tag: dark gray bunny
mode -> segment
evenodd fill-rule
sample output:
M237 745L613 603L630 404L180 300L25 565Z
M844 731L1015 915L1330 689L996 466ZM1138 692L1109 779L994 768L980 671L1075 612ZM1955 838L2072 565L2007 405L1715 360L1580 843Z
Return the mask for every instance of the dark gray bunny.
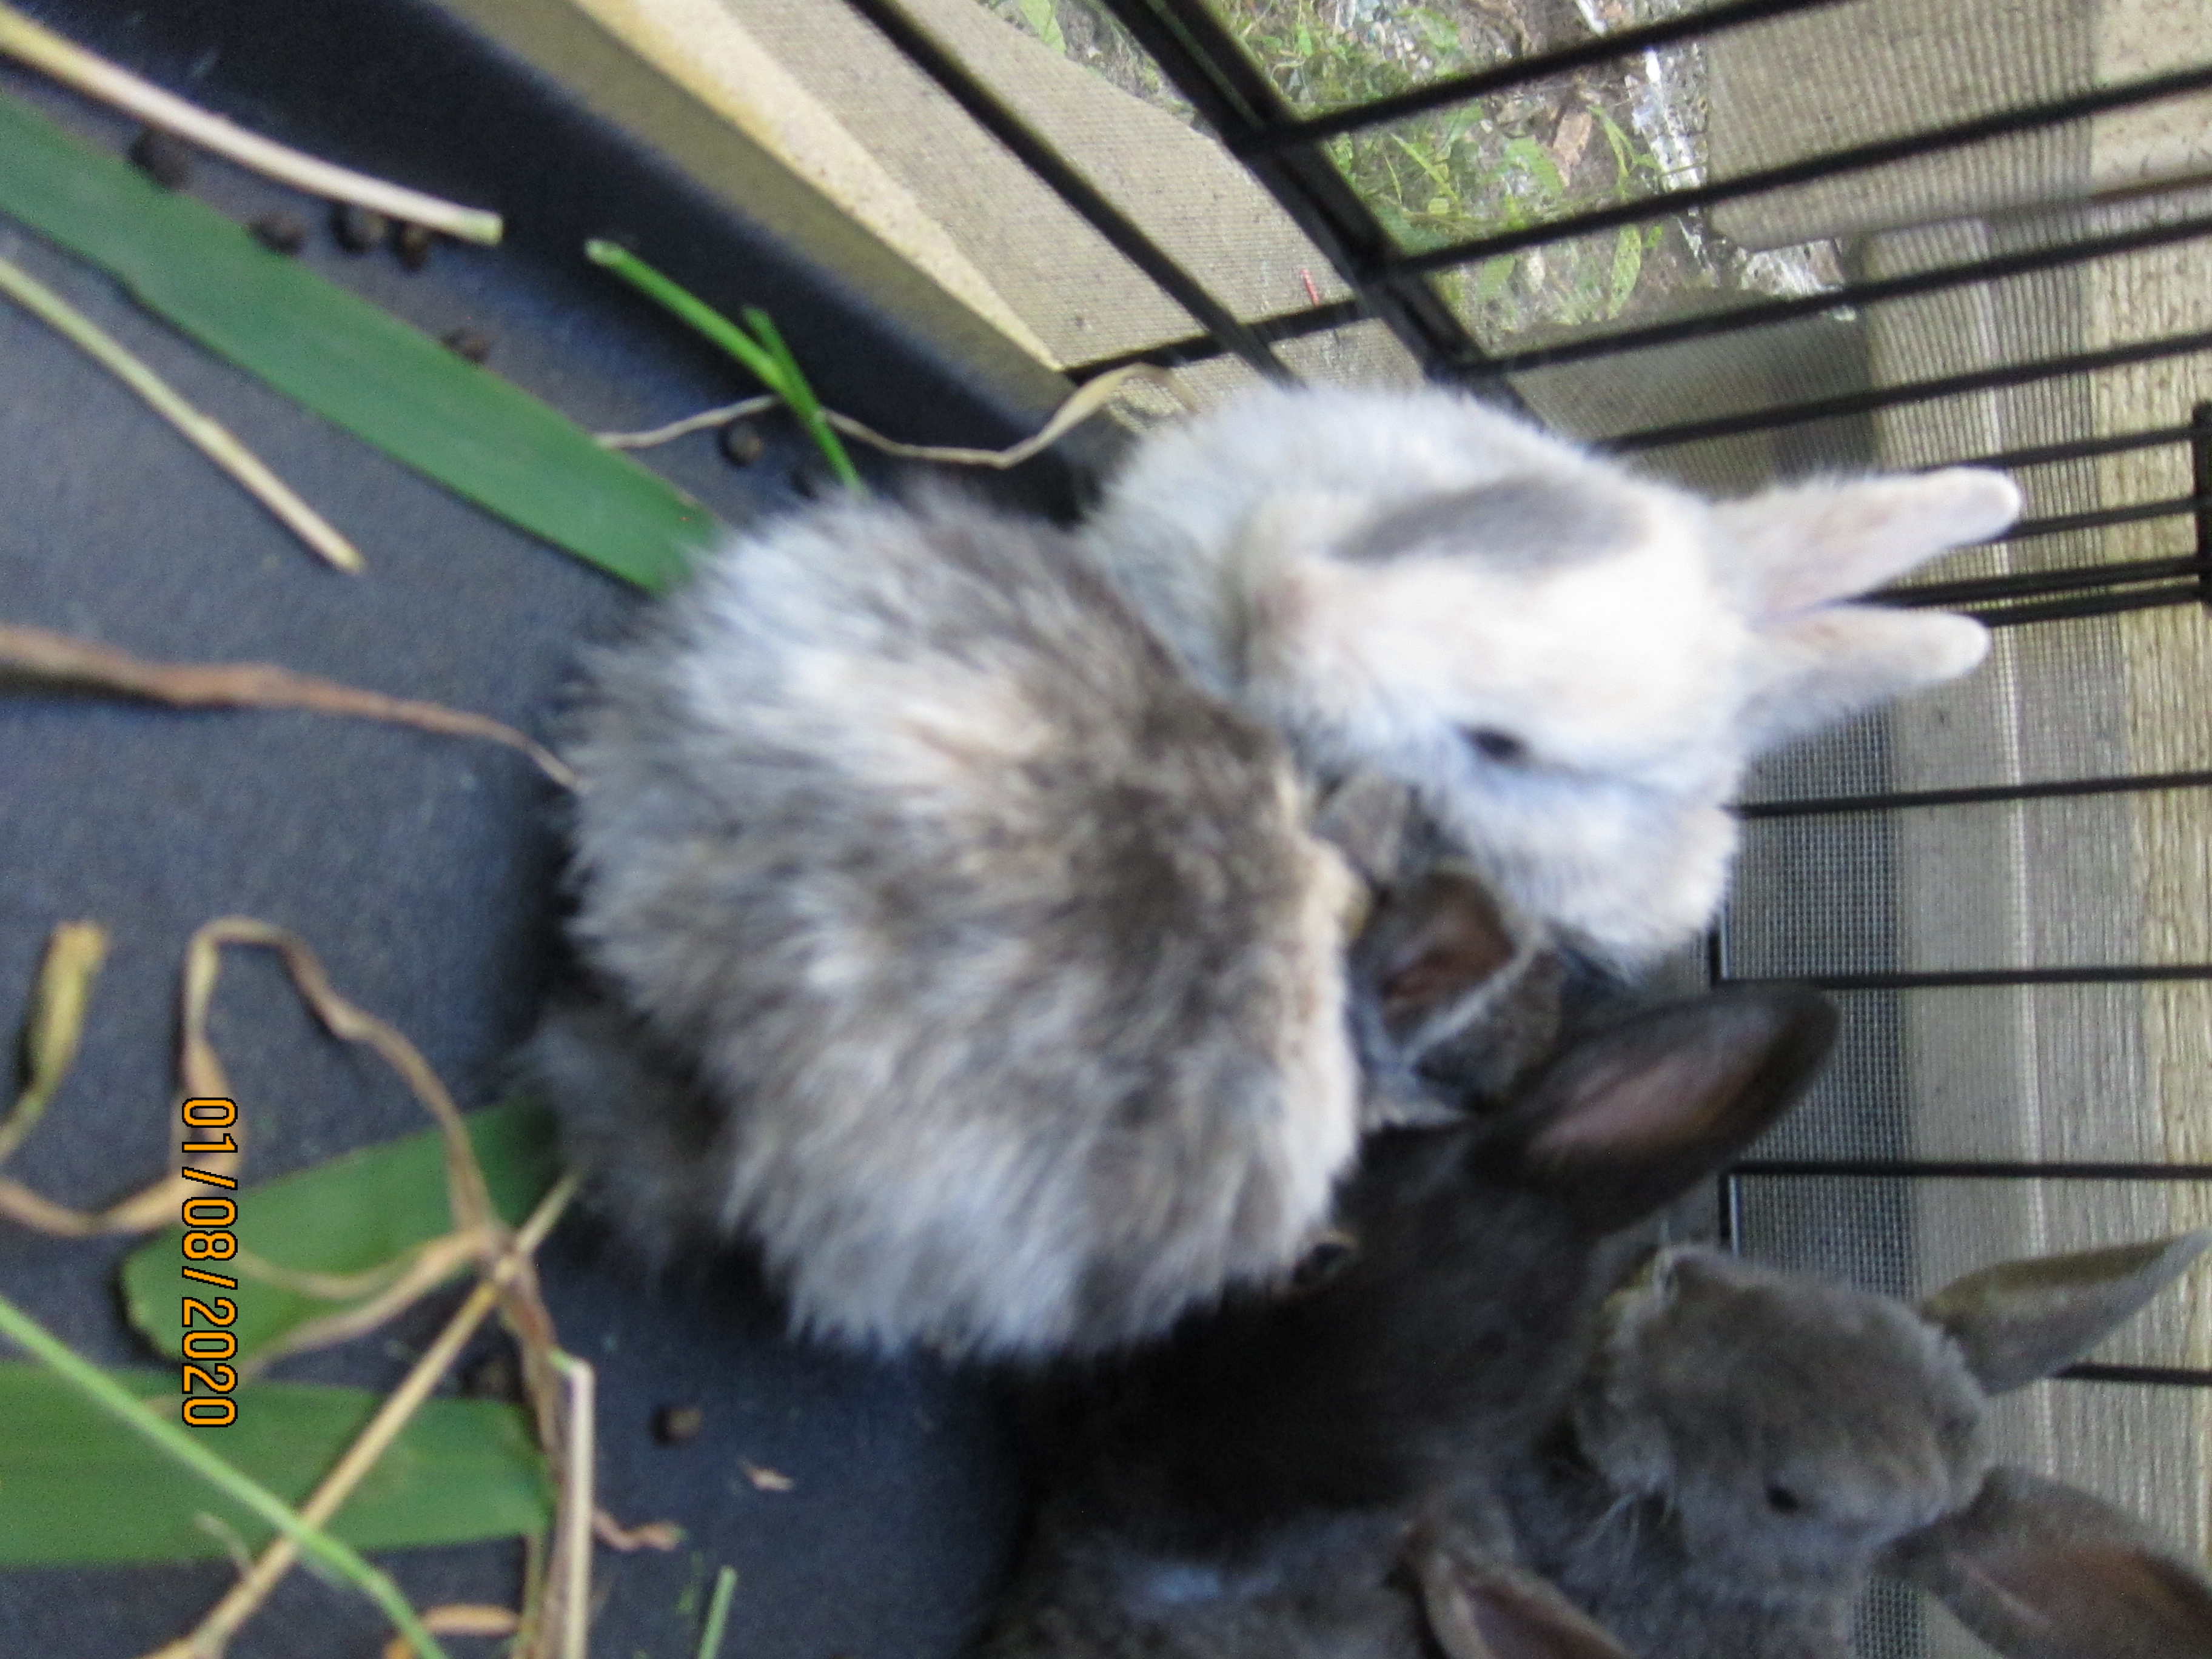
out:
M1887 1567L1928 1586L2007 1659L2201 1659L2212 1655L2212 1589L2203 1572L2100 1500L2016 1471L1990 1468L1982 1423L1988 1396L2046 1376L2085 1353L2212 1244L2212 1231L2162 1242L2009 1264L1966 1277L1917 1307L1697 1248L1664 1251L1605 1306L1601 1335L1568 1409L1497 1486L1479 1494L1485 1516L1502 1491L1523 1564L1541 1571L1646 1659L1842 1659L1852 1608L1870 1573Z
M939 495L912 503L830 502L731 543L624 647L600 653L572 762L579 775L573 933L596 982L551 1008L526 1059L562 1114L568 1146L607 1207L652 1249L749 1236L806 1328L854 1341L1019 1358L1097 1351L1152 1334L1229 1286L1285 1273L1320 1231L1363 1116L1343 957L1364 890L1342 856L1309 829L1307 800L1279 737L1194 685L1066 535ZM1469 978L1534 961L1533 934L1477 939L1468 928L1414 1000L1464 997ZM1437 953L1415 943L1405 971L1428 972Z
M1345 1237L1313 1260L1287 1297L1243 1296L1182 1324L1165 1342L1079 1381L1048 1419L1045 1498L1030 1549L986 1647L985 1659L1414 1659L1431 1639L1460 1659L1622 1659L1610 1638L1513 1560L1496 1527L1436 1516L1438 1495L1483 1479L1506 1447L1561 1409L1578 1345L1618 1268L1616 1234L1674 1199L1759 1134L1809 1080L1832 1037L1833 1013L1809 992L1741 989L1644 1012L1575 1042L1502 1109L1446 1129L1396 1130L1370 1138L1338 1212Z

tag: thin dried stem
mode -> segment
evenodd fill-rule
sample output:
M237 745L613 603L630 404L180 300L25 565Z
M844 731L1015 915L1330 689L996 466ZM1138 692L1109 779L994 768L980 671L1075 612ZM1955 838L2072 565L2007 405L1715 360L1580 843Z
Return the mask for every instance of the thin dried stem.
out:
M0 4L0 51L87 95L205 149L309 194L356 204L464 240L489 246L501 240L502 221L497 213L463 206L332 164L253 134L94 55L5 4Z
M298 1325L239 1365L241 1376L257 1376L279 1358L350 1340L384 1325L446 1282L470 1261L486 1259L496 1252L498 1240L485 1231L459 1231L425 1243L399 1278L360 1304Z
M781 405L782 398L773 393L759 395L672 421L657 428L630 433L605 433L595 434L595 441L604 447L618 451L655 447L698 431L720 428L737 420Z
M442 1258L480 1259L496 1253L484 1241L451 1231L410 1247L377 1265L352 1273L326 1273L289 1267L241 1248L233 1257L228 1271L245 1279L315 1299L335 1303L355 1302L382 1293L394 1283L413 1273L426 1253L435 1252Z
M590 1575L594 1515L595 1375L590 1364L556 1350L548 1358L562 1386L563 1430L561 1448L561 1491L552 1554L547 1574L545 1604L532 1633L537 1639L532 1649L517 1648L517 1659L586 1659L590 1613Z
M52 930L37 981L23 1044L28 1076L4 1123L0 1123L0 1164L9 1158L36 1126L73 1065L79 1047L87 1006L108 945L105 929L89 921L58 923Z
M828 409L821 411L827 423L840 432L898 458L1008 470L1035 456L1108 405L1130 385L1139 382L1164 389L1189 406L1186 394L1170 372L1152 364L1131 364L1098 376L1074 391L1041 430L1003 451L911 444L888 438L852 417ZM596 441L604 447L629 450L653 447L701 430L719 427L785 401L774 393L699 412L642 432L597 434Z
M10 1178L0 1177L0 1215L34 1230L58 1237L81 1237L118 1232L137 1232L173 1223L179 1202L200 1189L179 1174L171 1174L103 1211L78 1211L55 1203ZM206 1007L217 974L216 940L210 933L222 924L211 923L195 933L186 947L182 979L182 1029L179 1067L184 1097L229 1096L228 1080L204 1031ZM197 1166L235 1177L245 1147L246 1128L242 1115L229 1131L239 1151L232 1153L193 1154ZM170 1155L164 1160L172 1169L181 1168L180 1142L188 1135L178 1114L172 1112L169 1125Z
M461 1635L494 1637L513 1635L520 1629L520 1617L514 1610L495 1606L479 1604L450 1604L424 1610L421 1615L424 1627L437 1635ZM384 1648L382 1659L414 1659L404 1637L393 1637Z
M645 1549L667 1553L679 1547L686 1535L682 1527L670 1522L646 1522L634 1528L623 1528L602 1509L594 1510L592 1522L593 1536L599 1543L625 1554Z
M65 301L10 261L0 258L0 290L81 349L124 383L328 563L356 574L364 568L360 551L221 424L198 410L135 355Z
M558 757L523 733L487 716L429 702L397 697L264 663L197 664L155 662L101 643L29 626L0 623L0 670L12 670L46 681L112 690L178 708L289 709L378 720L442 735L472 737L495 742L526 755L550 779L564 788L575 787L575 775Z
M832 411L824 411L828 422L840 431L887 453L902 458L1004 470L1020 465L1103 409L1134 380L1158 386L1182 398L1181 389L1168 371L1150 364L1131 364L1109 372L1082 385L1064 402L1045 426L1028 439L1000 451L909 444L887 438L851 417Z

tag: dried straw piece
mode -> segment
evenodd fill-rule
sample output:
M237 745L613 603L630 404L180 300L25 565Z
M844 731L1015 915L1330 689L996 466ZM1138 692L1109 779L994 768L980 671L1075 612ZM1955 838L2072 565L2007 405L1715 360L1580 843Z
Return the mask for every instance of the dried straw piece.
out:
M4 1123L0 1123L0 1164L10 1158L38 1123L75 1061L91 990L108 946L106 931L94 922L61 922L53 928L33 991L32 1011L23 1042L28 1077Z
M682 1527L670 1522L647 1522L634 1528L623 1528L603 1510L594 1510L592 1522L593 1536L599 1543L625 1554L646 1548L665 1553L679 1547L686 1535Z
M482 738L523 752L551 780L564 788L575 787L575 775L556 756L524 734L487 716L429 702L403 699L264 663L188 664L152 662L106 645L33 627L0 623L0 670L12 670L52 683L96 687L185 708L292 709L384 721L442 735Z
M909 444L886 437L855 419L835 410L823 410L823 419L838 431L896 457L943 463L1009 470L1044 450L1073 428L1100 411L1132 383L1154 384L1187 403L1182 390L1170 372L1152 364L1128 364L1086 382L1070 395L1042 428L1028 439L1001 451ZM596 441L608 449L631 450L652 447L759 412L784 400L771 393L697 413L642 432L598 434Z
M1122 366L1082 385L1060 406L1043 428L1028 439L1001 451L908 444L887 438L848 416L829 411L826 419L839 430L895 457L1009 470L1045 449L1073 428L1101 410L1133 380L1159 386L1182 399L1182 391L1169 372L1156 366L1140 363Z
M0 4L0 51L87 95L205 149L309 194L355 204L463 240L489 245L500 241L503 222L497 213L463 206L332 164L253 134L94 55L5 4Z
M179 1071L185 1097L230 1096L228 1079L205 1029L208 1006L220 973L220 951L226 945L257 945L278 951L302 1000L332 1036L369 1047L395 1069L439 1124L447 1144L449 1201L460 1231L496 1249L507 1235L492 1206L460 1114L433 1071L402 1033L337 994L313 952L295 933L253 918L232 915L211 921L195 932L186 947L182 980L183 1012ZM16 1182L0 1177L0 1212L44 1231L68 1237L147 1230L172 1223L179 1203L198 1189L180 1175L172 1175L102 1212L76 1212L52 1203ZM235 1175L239 1154L194 1154L220 1166L218 1172ZM243 1143L243 1118L232 1133ZM180 1119L173 1132L182 1136Z
M550 1607L544 1627L556 1638L547 1659L586 1659L588 1640L595 1468L595 1371L588 1364L555 1350L549 1358L564 1385L564 1431L561 1445L562 1494L549 1575Z
M421 1616L424 1627L435 1635L501 1636L514 1635L520 1627L520 1615L509 1608L480 1604L451 1604L423 1610ZM404 1637L394 1636L383 1649L383 1659L415 1659Z
M595 434L595 440L602 447L617 450L653 448L698 431L714 428L780 405L783 399L773 393L765 393L682 417L656 428L632 433L605 433Z
M357 574L365 567L358 550L221 424L192 405L134 354L52 290L11 262L0 258L0 291L48 325L112 374L326 562L348 573ZM0 31L8 20L0 14Z
M403 1258L401 1270L385 1287L358 1304L301 1324L239 1364L241 1376L257 1376L279 1358L349 1340L378 1328L452 1278L467 1261L486 1259L496 1252L497 1237L483 1229L464 1229L427 1241ZM258 1276L242 1270L236 1274L243 1280Z
M179 1203L200 1189L180 1175L172 1174L103 1211L77 1211L52 1202L12 1179L0 1177L0 1215L53 1237L81 1237L118 1232L138 1232L173 1223ZM179 1062L183 1098L228 1096L229 1091L221 1064L204 1033L207 1005L218 972L216 952L222 939L212 932L224 924L211 923L195 933L186 947L182 989L182 1034ZM241 1116L230 1133L240 1151L223 1154L193 1154L197 1166L235 1176L245 1146L245 1122ZM172 1151L164 1161L173 1170L181 1166L178 1146L186 1134L180 1119L173 1113L168 1128Z

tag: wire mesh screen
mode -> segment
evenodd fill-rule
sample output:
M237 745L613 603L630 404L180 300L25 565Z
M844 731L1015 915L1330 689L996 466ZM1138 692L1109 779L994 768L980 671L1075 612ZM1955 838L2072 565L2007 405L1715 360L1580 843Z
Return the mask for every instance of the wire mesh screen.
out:
M1828 468L2003 466L2027 492L2027 517L2003 543L1963 550L1888 597L1972 611L1999 630L1980 673L1767 763L1747 788L1741 871L1711 960L1721 978L1809 977L1844 1005L1842 1052L1816 1093L1722 1187L1722 1230L1743 1251L1907 1296L2005 1257L2146 1237L2212 1218L2212 7L2160 0L724 0L995 290L980 303L1078 380L1135 360L1173 367L1203 397L1263 375L1456 382L1658 472L1721 492ZM2129 1503L2200 1553L2208 1545L2204 1422L2212 1381L2212 1276L2202 1271L2084 1366L2003 1402L2000 1454ZM1884 1586L1861 1609L1859 1650L1882 1656L1982 1651L1943 1612Z

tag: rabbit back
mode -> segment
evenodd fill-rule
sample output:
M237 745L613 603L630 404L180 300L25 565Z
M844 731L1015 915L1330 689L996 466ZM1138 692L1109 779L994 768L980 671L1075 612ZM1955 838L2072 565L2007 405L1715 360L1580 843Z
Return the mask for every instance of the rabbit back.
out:
M915 505L836 502L729 544L632 645L601 655L580 741L574 933L592 966L660 1042L687 1058L714 1113L711 1228L755 1235L805 1325L853 1340L1007 1353L1100 1347L1143 1334L1224 1284L1285 1267L1320 1219L1356 1131L1355 1081L1342 1015L1341 926L1352 883L1340 860L1305 832L1297 779L1278 738L1197 690L1060 533L940 496Z
M1088 1522L1080 1506L1061 1495L1046 1501L1021 1567L1000 1606L977 1659L1418 1659L1425 1650L1414 1598L1391 1580L1399 1528L1364 1516L1337 1517L1318 1527L1270 1533L1241 1556L1149 1552Z

